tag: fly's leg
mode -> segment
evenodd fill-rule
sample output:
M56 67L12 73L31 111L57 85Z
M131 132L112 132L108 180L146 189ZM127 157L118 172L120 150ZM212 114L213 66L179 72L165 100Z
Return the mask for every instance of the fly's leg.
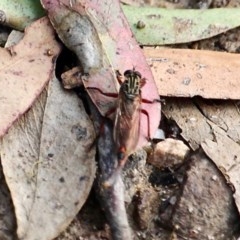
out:
M120 85L122 85L123 81L124 83L124 79L123 75L118 71L120 70L117 70L115 71L117 80Z
M101 93L102 95L115 98L118 98L118 93L106 93L101 90L101 89L94 87L86 87L87 90L95 90Z
M142 101L141 99L142 103L150 104L157 103L161 103L165 104L165 100L163 99L153 99L155 100L142 99Z
M147 118L148 130L147 135L147 139L150 140L151 140L150 135L150 120L148 112L144 109L141 109L141 113L143 113Z
M147 118L148 130L147 135L147 139L150 140L151 140L150 135L150 118L148 113L145 109L141 109L141 113L143 113ZM161 102L165 103L165 101L160 99L156 99L152 100L142 99L141 102L144 103L148 104L159 103L163 103Z

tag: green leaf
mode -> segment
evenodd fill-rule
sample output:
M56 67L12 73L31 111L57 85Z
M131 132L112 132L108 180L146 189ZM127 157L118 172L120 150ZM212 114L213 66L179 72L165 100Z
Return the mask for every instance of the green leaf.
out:
M137 41L142 45L164 45L169 44L184 43L209 38L237 27L240 26L240 12L239 8L225 8L201 10L169 9L146 7L135 7L124 5L122 5L123 10L128 20ZM145 25L145 28L138 28L137 25L138 21L142 21Z
M148 7L136 7L125 5L121 5L137 41L142 45L161 45L183 43L195 41L212 37L219 34L240 26L240 12L239 8L225 8L201 10L179 9L167 9ZM17 29L22 30L33 21L43 16L45 13L41 5L39 0L0 0L0 11L3 11L6 15L7 20L6 24L11 26ZM146 26L143 28L137 28L138 21L142 21Z
M22 30L33 21L41 17L45 14L39 0L10 0L12 1L6 0L0 0L0 8L1 14L5 15L6 19L6 20L5 24L19 30Z

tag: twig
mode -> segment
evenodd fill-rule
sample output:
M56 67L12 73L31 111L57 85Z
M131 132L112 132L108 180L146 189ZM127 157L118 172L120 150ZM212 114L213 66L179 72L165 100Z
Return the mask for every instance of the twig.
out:
M86 96L90 109L92 117L93 122L96 130L99 134L97 142L98 156L98 170L95 182L95 190L100 203L105 212L107 219L111 229L112 235L113 240L132 240L131 231L128 221L124 201L124 185L120 174L117 175L114 181L111 186L105 187L105 183L115 172L118 165L118 161L116 147L113 138L113 125L111 120L102 117L88 96Z

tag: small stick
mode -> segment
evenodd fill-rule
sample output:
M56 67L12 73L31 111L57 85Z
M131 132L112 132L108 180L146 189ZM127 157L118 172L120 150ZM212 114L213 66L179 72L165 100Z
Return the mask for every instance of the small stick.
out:
M86 99L89 104L93 122L96 130L99 134L97 141L98 157L98 170L97 175L95 181L95 191L102 207L105 212L111 231L113 240L132 240L132 236L130 227L128 222L127 215L125 207L124 198L124 185L121 176L121 170L116 176L116 170L118 166L118 162L117 149L113 139L113 124L110 119L102 117L92 102L90 98L86 94ZM113 175L115 176L115 181L110 185L112 186L107 187L103 184Z

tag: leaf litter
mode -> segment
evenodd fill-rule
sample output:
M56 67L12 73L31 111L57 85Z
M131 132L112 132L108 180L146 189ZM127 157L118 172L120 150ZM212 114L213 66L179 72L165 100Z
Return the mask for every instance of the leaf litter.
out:
M32 105L31 109L20 117L1 139L1 158L4 174L13 202L17 226L17 234L19 239L51 239L55 237L68 226L86 200L91 189L96 170L95 161L95 149L91 147L95 138L94 130L81 101L74 93L67 92L62 89L60 83L54 76L53 72L55 64L54 50L57 55L60 49L58 44L54 40L54 35L48 20L44 18L39 20L29 27L27 33L34 37L34 44L26 41L26 37L18 44L10 49L18 51L16 56L22 56L13 67L12 71L22 62L25 56L19 49L19 44L25 51L30 44L36 52L37 56L33 53L29 54L34 63L36 58L40 60L36 65L38 70L34 73L30 71L29 76L25 74L26 64L24 70L23 95L27 95L26 90L34 94L34 90L42 91L41 87L45 89L35 101L36 93L33 99L26 98L24 102L28 108ZM37 44L35 35L38 31L43 40L45 35L49 39ZM19 81L12 77L12 81L16 81L15 86ZM54 42L54 46L49 47L50 42ZM51 78L50 84L47 88L46 84ZM38 78L43 82L38 84ZM41 51L36 51L39 47ZM46 63L42 63L45 59ZM35 85L30 80L34 81Z
M191 118L193 119L189 119L192 120L194 121L194 118ZM207 236L211 238L213 236ZM193 131L195 130L193 129L192 129ZM171 109L171 111L172 111L172 110ZM195 128L196 130L196 127ZM211 128L210 127L210 129L211 129ZM197 148L197 145L196 146ZM189 209L188 208L188 210L189 210ZM190 208L190 210L191 210L191 209ZM177 218L176 217L176 219L177 219ZM194 229L194 231L195 231L195 230ZM195 235L195 237L196 237L196 236Z
M195 234L194 237L197 237L195 229L190 229L189 231L185 232L178 231L178 234L182 237L192 236L191 233ZM224 221L226 220L227 222L228 214L230 214L237 209L234 208L234 203L232 203L233 208L229 208L229 212L227 212L225 216ZM182 200L180 195L179 201L183 200L183 199L184 198L189 199L190 199L191 195L194 194L194 193L190 191L187 195L182 196L183 197ZM196 142L194 138L192 139L193 147L194 145L196 150L199 146L199 143ZM211 238L212 237L211 233L212 229L209 229L209 236L207 232L203 233L206 234L204 235ZM229 197L229 199L232 199L231 193L233 192L229 191L227 192L226 193L227 197ZM211 165L211 171L215 171L216 170L214 165ZM124 180L128 182L126 184L129 186L131 183L129 183L133 180ZM194 172L194 164L191 165L189 165L189 168L192 168ZM147 186L141 185L143 186L138 186L142 191L143 188ZM203 224L207 224L209 222L205 221L207 219L200 219L200 221L202 220L206 222ZM198 125L195 122L195 127L193 127L193 131L195 128L196 130ZM177 219L177 214L173 215L173 219ZM189 120L193 122L194 122L194 118L190 118ZM213 214L210 216L214 216L215 212L214 211L209 214ZM187 185L183 185L183 187L188 187L186 182L183 183ZM224 188L229 190L227 185L225 185ZM199 129L199 135L201 138L201 132ZM181 205L174 205L177 207L181 207ZM236 215L236 219L239 217L237 213ZM175 225L173 223L173 231L174 229ZM206 189L202 191L208 191L208 189ZM183 208L184 214L186 213L184 209ZM144 208L148 206L141 206ZM171 71L167 71L170 73L171 75ZM132 182L134 185L136 182ZM128 221L134 220L130 218L130 220ZM231 226L232 225L227 226L230 228ZM197 235L200 237L203 235ZM134 170L132 174L134 175ZM210 177L211 175L213 173L210 173ZM187 182L190 184L191 184L191 182ZM186 83L189 81L185 81ZM135 181L136 181L135 177L134 180ZM198 180L194 180L192 181L196 181ZM224 204L224 200L222 203ZM184 236L181 235L182 233ZM111 54L108 55L111 56ZM157 67L160 68L160 66ZM181 104L180 101L179 104ZM170 111L172 111L171 108ZM206 126L208 126L207 123ZM210 130L212 129L210 128L209 128ZM206 160L209 161L209 159ZM129 189L126 190L129 191ZM218 209L215 210L218 211ZM221 220L220 217L219 220ZM186 217L188 216L187 214ZM229 233L231 234L230 231ZM193 71L195 71L194 69ZM198 88L197 90L199 90ZM159 206L158 204L157 206ZM180 208L179 210L181 210ZM160 50L159 51L160 53ZM161 57L160 58L161 60ZM211 92L210 93L211 95ZM221 176L221 173L220 174ZM191 185L190 186L191 188ZM190 210L191 212L191 209ZM219 223L220 225L220 222ZM204 225L203 226L204 228Z
M95 176L95 151L91 146L94 139L94 133L92 125L84 111L83 105L74 93L69 93L62 90L60 84L56 78L51 81L48 90L48 94L45 90L29 112L20 119L2 140L1 152L1 156L4 174L11 193L15 209L18 228L17 229L18 237L25 239L51 239L57 236L71 221L75 216L85 201L92 186L93 180Z

